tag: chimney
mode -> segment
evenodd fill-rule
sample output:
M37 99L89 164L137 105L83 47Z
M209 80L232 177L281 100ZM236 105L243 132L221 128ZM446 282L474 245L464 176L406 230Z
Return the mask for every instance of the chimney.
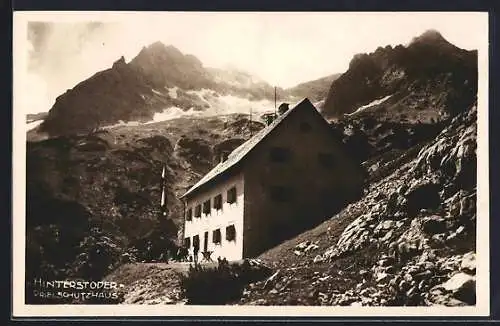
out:
M264 119L267 126L269 126L274 121L277 116L275 113L269 113L264 115Z
M227 160L227 159L229 155L230 154L226 151L222 151L220 155L220 163L221 163Z
M289 104L287 103L283 103L279 106L278 110L278 114L281 115L288 111L289 109Z

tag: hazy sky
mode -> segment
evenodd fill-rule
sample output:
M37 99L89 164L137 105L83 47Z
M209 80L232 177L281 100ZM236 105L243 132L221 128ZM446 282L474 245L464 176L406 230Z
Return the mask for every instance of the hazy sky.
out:
M174 45L185 53L195 54L206 66L217 67L234 66L252 73L277 86L289 87L299 83L332 74L346 71L350 60L356 53L373 51L379 46L405 44L428 29L436 29L449 41L459 47L467 49L484 49L487 38L487 15L479 13L225 13L198 13L194 12L174 13L129 13L125 14L95 13L17 13L14 19L14 43L26 51L27 72L25 85L30 85L29 112L48 111L57 96L98 71L109 68L122 54L128 63L142 47L156 41ZM42 22L28 25L28 21Z

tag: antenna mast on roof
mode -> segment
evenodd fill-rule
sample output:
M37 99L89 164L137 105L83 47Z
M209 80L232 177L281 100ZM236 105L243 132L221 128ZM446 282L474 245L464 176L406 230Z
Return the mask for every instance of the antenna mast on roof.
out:
M252 137L252 107L250 107L250 111L249 124L250 137Z
M277 94L276 85L274 88L274 104L275 110L274 115L276 118L276 111L277 107L276 109Z

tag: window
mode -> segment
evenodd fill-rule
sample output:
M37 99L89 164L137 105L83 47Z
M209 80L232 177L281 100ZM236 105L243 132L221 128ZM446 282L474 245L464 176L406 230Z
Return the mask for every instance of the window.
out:
M186 248L190 248L191 246L191 241L190 237L188 237L184 239L184 244Z
M293 200L293 189L289 187L281 186L272 186L270 189L270 196L273 201L282 202L288 202L292 200Z
M187 221L191 221L192 219L192 208L189 208L186 213L186 219Z
M230 241L234 241L236 238L236 231L234 225L229 225L231 226L226 227L226 240Z
M195 217L200 218L201 216L201 205L197 205L195 208Z
M289 149L281 147L273 147L270 152L270 159L271 161L280 163L288 161L291 159L291 152Z
M206 215L210 214L211 204L210 199L206 201L203 204L203 213Z
M217 230L214 230L212 235L213 239L213 243L218 244L222 243L221 242L221 233L220 229L215 229Z
M214 203L213 205L214 209L219 210L223 209L222 208L222 194L220 194L215 197L214 198Z
M193 237L193 246L197 245L198 249L199 247L200 242L199 235L196 235L194 236Z
M333 155L330 153L319 153L318 156L318 161L320 165L326 168L330 168L334 167L335 163L335 161Z
M303 132L309 132L312 128L310 124L306 122L301 122L300 125L300 130Z
M227 191L227 202L230 203L235 203L237 200L237 196L236 187L233 187Z

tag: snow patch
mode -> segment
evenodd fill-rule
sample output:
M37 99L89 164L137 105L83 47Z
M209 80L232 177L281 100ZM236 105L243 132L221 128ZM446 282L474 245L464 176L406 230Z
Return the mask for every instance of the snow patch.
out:
M105 129L109 129L117 127L132 126L138 126L142 124L138 121L129 121L125 122L121 120L119 120L118 123L111 125L104 126L101 128Z
M196 95L203 101L208 104L208 108L201 110L192 108L185 110L174 106L166 107L163 111L154 113L152 120L145 122L132 121L126 122L121 121L116 124L104 127L105 129L125 126L135 126L154 123L164 121L185 117L192 117L196 118L203 117L209 117L232 114L238 113L248 115L252 114L252 119L258 120L262 114L267 113L274 112L274 101L266 100L252 101L248 99L231 95L226 95L222 96L210 89L203 89L195 91L192 90L185 92L192 95ZM296 104L290 103L290 106L292 107Z
M158 95L162 96L164 95L160 92L154 89L152 89L152 92Z
M186 92L189 94L198 96L203 101L210 107L203 111L205 116L209 116L229 114L235 113L248 114L251 112L257 114L267 112L274 109L274 101L266 100L252 101L247 98L230 95L219 95L216 91L209 89L203 89L195 91L191 90Z
M26 123L26 130L27 132L34 129L40 125L43 121L44 120L37 120L35 121L34 121Z
M167 87L169 97L174 98L172 99L177 99L178 95L177 94L178 87L174 86L176 87L168 88Z
M161 112L156 112L154 115L152 120L144 123L145 124L149 124L157 122L165 121L188 116L194 117L198 117L203 116L204 111L198 111L193 109L185 110L187 111L180 109L182 108L174 107L170 107L165 109Z
M346 115L350 116L360 112L370 107L382 104L384 102L394 95L392 94L379 99L377 99L367 104L360 107L355 111L351 113L346 113Z

